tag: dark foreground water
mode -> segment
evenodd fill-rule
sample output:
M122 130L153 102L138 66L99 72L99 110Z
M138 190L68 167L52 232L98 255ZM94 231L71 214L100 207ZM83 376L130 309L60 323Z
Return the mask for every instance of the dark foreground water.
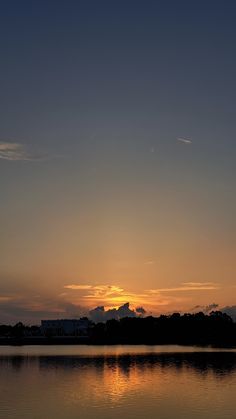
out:
M167 419L236 419L236 352L172 346L100 346L25 346L23 347L0 347L0 419L45 419L75 419L79 418L114 419L118 418Z

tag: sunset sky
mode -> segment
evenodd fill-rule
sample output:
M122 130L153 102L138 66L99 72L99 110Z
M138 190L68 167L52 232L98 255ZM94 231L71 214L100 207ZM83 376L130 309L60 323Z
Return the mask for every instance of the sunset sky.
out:
M236 1L128 0L40 0L1 0L0 5L0 263L0 322L37 321L43 318L79 316L99 305L111 308L129 302L132 309L141 306L153 314L188 311L215 303L222 307L236 305L236 235L236 163L236 50Z

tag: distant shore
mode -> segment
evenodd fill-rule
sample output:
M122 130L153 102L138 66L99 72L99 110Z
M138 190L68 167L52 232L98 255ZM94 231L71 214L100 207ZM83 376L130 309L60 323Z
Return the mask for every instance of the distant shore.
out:
M223 348L236 347L236 323L227 315L218 311L214 311L207 315L201 312L193 314L186 313L182 315L178 313L174 313L171 315L162 315L158 317L124 317L118 320L112 319L102 323L93 323L86 318L83 318L77 321L73 320L57 320L44 322L42 326L27 326L20 322L13 326L9 325L0 325L0 345L84 345L173 345L222 347ZM81 322L84 327L80 331Z
M97 341L88 337L81 336L79 337L69 336L65 337L60 336L48 337L41 336L39 337L23 337L19 338L13 337L0 337L0 346L16 346L39 345L103 345L137 345L135 346L144 345L176 345L187 346L206 347L232 349L236 348L236 343L232 344L215 342L214 343L198 342L153 342L132 341L128 340L123 341L113 340L102 341L102 340Z
M17 346L30 345L75 345L88 344L89 342L89 338L87 337L82 337L84 336L78 337L71 336L65 337L66 336L50 337L38 336L36 337L19 337L21 338L13 337L0 337L0 346L3 345Z

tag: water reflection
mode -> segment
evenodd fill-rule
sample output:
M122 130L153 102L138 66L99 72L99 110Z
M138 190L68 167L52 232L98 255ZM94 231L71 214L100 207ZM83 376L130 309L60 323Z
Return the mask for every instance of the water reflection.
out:
M125 376L129 377L131 372L135 369L147 370L160 369L162 370L171 368L180 371L185 368L192 370L200 374L213 373L217 376L221 376L228 375L236 371L236 352L216 352L211 352L180 353L140 354L125 355L87 356L43 356L36 356L4 355L0 356L0 367L7 365L15 370L19 370L23 367L30 364L35 364L41 369L81 369L90 367L97 370L109 369L113 371L120 369Z
M59 419L77 419L80 411L79 417L89 419L117 419L122 416L126 418L144 418L142 417L173 419L173 417L184 419L199 418L218 419L233 418L236 406L235 400L236 370L236 352L195 352L179 353L170 353L104 354L59 356L45 355L35 356L4 355L0 356L0 418L6 419L55 417Z

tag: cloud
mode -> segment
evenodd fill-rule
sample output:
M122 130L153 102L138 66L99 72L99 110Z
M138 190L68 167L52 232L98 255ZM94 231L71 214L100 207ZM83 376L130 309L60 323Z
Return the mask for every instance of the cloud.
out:
M192 140L189 138L181 137L177 137L177 141L182 143L185 144L192 144Z
M124 304L128 301L133 305L140 305L150 297L148 296L152 297L146 293L138 293L128 292L119 286L115 285L104 284L98 285L92 285L88 284L84 285L80 284L68 284L63 287L71 291L69 298L74 301L83 300L86 306L96 305L99 306L116 306Z
M184 282L183 284L187 286L193 287L208 286L215 285L215 283L211 282Z
M89 315L92 321L96 322L94 323L100 322L104 322L108 320L114 319L118 320L125 317L137 317L137 312L136 314L135 310L131 310L129 306L129 303L125 303L117 309L115 308L105 310L104 306L99 306L92 310L90 310Z
M64 286L64 288L71 290L80 291L88 291L90 292L82 296L83 299L93 300L94 299L105 299L103 300L117 296L123 295L124 289L118 286L114 285L100 284L102 285L74 284L69 284Z
M19 320L27 324L39 324L41 319L70 318L79 318L88 315L88 308L80 306L80 304L76 304L58 296L44 294L40 295L31 294L30 290L24 290L23 293L7 294L1 294L0 299L0 323L10 323L12 324L18 322Z
M190 312L198 312L200 311L204 313L204 314L208 314L213 311L220 311L228 315L235 321L236 321L236 305L230 306L220 307L219 304L213 303L205 306L199 305L197 305L190 310Z
M83 305L90 307L94 307L94 306L110 308L120 306L129 301L132 306L141 307L144 301L148 305L148 309L156 313L158 308L175 304L183 303L189 300L189 296L167 295L167 292L179 291L181 288L193 290L193 287L182 286L177 288L167 288L152 290L147 290L144 292L138 293L128 291L116 285L100 284L102 285L82 284L77 284L76 283L63 285L68 290L68 294L66 298L75 304L83 302ZM199 285L196 289L211 289L210 285L206 288L206 284L200 288Z
M5 142L0 142L0 159L11 161L33 161L44 160L47 156L42 154L30 152L26 148L23 144L11 142L7 142L3 141Z
M66 285L63 287L67 289L78 290L87 290L92 288L92 285L82 285L70 284L72 285L68 284L70 285Z
M105 309L104 306L99 306L94 309L90 310L86 307L55 297L53 298L37 296L29 296L16 295L14 296L0 296L0 323L11 323L13 324L19 321L19 320L27 324L35 323L39 324L41 319L70 318L79 318L84 316L88 316L95 322L106 321L110 319L119 319L125 317L135 317L141 314L130 308L129 303L126 303L117 308Z
M220 288L217 284L210 282L185 282L180 285L182 286L176 287L162 288L147 290L151 293L154 294L158 294L168 292L172 292L191 291L210 290L216 290Z
M195 306L189 311L193 313L198 312L203 312L204 314L208 314L213 311L219 310L219 305L215 303L213 303L206 306L198 305Z
M105 310L104 306L99 306L94 309L90 310L89 315L92 321L96 323L105 321L104 318Z
M3 302L11 301L13 298L10 296L1 296L0 294L0 304Z
M137 294L125 291L120 286L112 285L70 284L64 286L65 293L59 290L58 294L50 294L48 291L42 290L36 293L27 287L16 290L16 287L12 288L9 282L2 283L0 298L0 323L13 323L19 321L19 319L27 324L39 323L41 319L64 318L77 318L83 316L87 316L90 310L97 306L105 306L105 311L110 310L116 310L109 312L109 315L115 315L115 317L125 315L132 315L133 307L141 307L143 302L147 300L150 306L163 305L169 304L170 299L146 294ZM132 310L130 312L125 304L128 300L132 306ZM142 315L140 310L136 315Z
M209 312L214 311L218 309L219 307L219 305L214 303L212 304L211 304L205 307L205 313L211 313Z
M232 305L234 306L227 306L220 309L221 312L222 310L222 312L227 314L228 315L235 321L236 321L236 305Z
M123 293L124 289L118 286L110 285L98 285L94 286L91 286L91 293L83 297L88 298L96 298L101 296L106 297L110 297L110 296Z
M117 318L130 315L141 316L148 315L146 311L143 307L144 302L149 314L151 312L155 315L161 314L172 311L181 310L183 306L189 306L193 296L189 293L198 291L219 289L217 284L210 282L185 282L176 287L159 288L145 291L139 293L124 289L121 286L112 284L86 284L77 283L65 284L63 289L59 289L57 294L50 294L49 291L41 290L37 292L27 288L23 289L20 286L18 290L6 281L2 282L0 298L0 322L15 322L19 320L28 323L34 323L46 318L50 319L55 318L76 318L87 315L96 306L96 310L92 315L101 318ZM208 309L212 311L216 308L209 304ZM197 310L202 311L202 307ZM126 305L128 301L130 305Z
M135 310L137 311L135 312L143 316L147 313L145 309L142 307L137 307Z

